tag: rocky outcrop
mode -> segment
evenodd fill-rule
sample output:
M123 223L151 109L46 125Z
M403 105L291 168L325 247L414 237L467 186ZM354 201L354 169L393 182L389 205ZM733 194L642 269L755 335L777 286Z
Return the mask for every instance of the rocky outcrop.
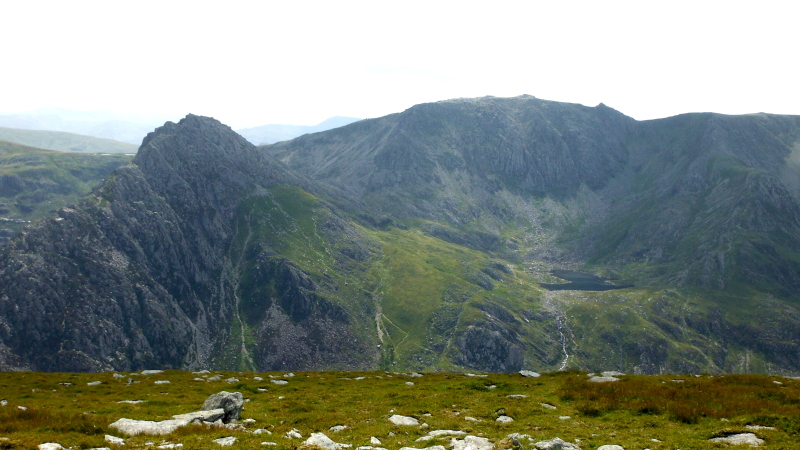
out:
M216 357L212 351L228 342L238 306L237 288L241 274L233 269L229 254L241 200L247 196L260 195L273 184L309 187L308 182L289 173L283 166L213 119L190 115L176 124L170 122L148 135L132 164L119 168L76 207L63 208L53 217L23 231L3 248L0 261L0 367L68 371L134 370L146 367L193 368L208 367ZM282 306L295 319L309 309L309 281L285 263L281 271ZM315 334L322 341L328 328L317 328ZM346 320L346 312L336 311L337 320ZM262 336L262 344L269 345L269 336ZM338 360L336 355L329 355L330 362Z
M231 393L224 391L219 392L219 393L211 395L204 403L202 409L205 411L222 409L224 414L220 417L224 423L229 423L238 420L244 405L244 400L242 394L238 392ZM202 419L208 421L215 421L208 419Z

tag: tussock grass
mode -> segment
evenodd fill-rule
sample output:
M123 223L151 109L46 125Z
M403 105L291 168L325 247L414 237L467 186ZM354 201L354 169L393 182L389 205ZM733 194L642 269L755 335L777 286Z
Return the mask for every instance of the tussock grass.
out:
M427 442L414 442L432 429L451 429L488 437L500 448L509 448L508 433L528 434L535 441L557 437L570 441L580 440L581 449L593 449L605 444L618 444L627 449L716 449L706 439L751 430L767 441L765 449L795 449L800 432L800 380L756 375L692 376L624 376L618 383L592 384L584 372L545 373L539 378L525 378L517 374L488 374L482 377L450 373L425 373L421 378L395 372L308 372L289 377L282 373L213 372L204 376L176 370L154 375L128 374L116 378L112 374L0 373L0 394L9 404L0 408L0 438L0 448L34 448L42 442L58 442L66 447L91 448L106 446L104 434L121 435L107 426L121 417L143 420L165 420L176 414L198 410L208 395L224 390L242 392L247 400L242 417L255 419L246 432L190 425L166 436L126 436L126 448L153 448L163 442L182 443L184 449L216 449L213 439L234 435L238 441L232 448L269 448L261 442L276 442L276 450L295 449L304 441L285 438L285 433L295 428L306 438L313 432L323 432L336 441L357 446L368 445L371 435L379 438L387 449L396 450L404 446L422 448L432 445L449 445L449 437L440 437ZM393 426L387 419L393 414L414 416L430 428ZM494 421L501 413L513 417L515 422L504 426ZM270 376L290 381L286 386L270 384ZM328 431L334 425L348 425L340 434ZM770 426L776 429L747 430L746 425ZM216 375L222 378L218 381L193 381ZM268 429L271 434L252 434L256 428ZM117 403L122 400L144 400L137 404ZM532 448L530 440L522 439L523 448ZM540 403L555 405L557 410L545 408ZM158 380L170 380L170 384L154 384ZM524 398L508 398L512 394L523 394ZM91 381L101 381L101 385L87 386ZM233 376L240 381L224 382Z

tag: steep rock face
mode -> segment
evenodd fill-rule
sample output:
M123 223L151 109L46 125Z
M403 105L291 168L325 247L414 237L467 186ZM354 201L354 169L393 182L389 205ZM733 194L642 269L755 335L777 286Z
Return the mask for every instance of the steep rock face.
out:
M573 195L583 183L593 188L601 188L626 163L625 135L633 120L603 105L593 108L541 100L528 96L510 99L488 98L453 100L415 106L402 113L360 122L324 133L310 135L268 147L269 151L291 167L316 179L330 183L357 199L402 216L420 216L454 222L492 208L491 194L503 190L528 195Z
M302 180L286 173L285 169L216 120L190 115L177 124L169 123L147 136L133 164L120 168L76 207L63 208L56 216L26 230L8 244L0 257L0 331L2 367L73 371L132 370L144 367L194 368L211 364L221 356L214 354L230 340L231 323L238 314L238 275L228 258L241 199L277 184L306 185ZM297 269L283 279L282 289L293 294L281 298L288 316L315 306L315 300L299 294L308 290L308 282ZM326 332L341 330L334 326L318 332L317 339L326 340Z

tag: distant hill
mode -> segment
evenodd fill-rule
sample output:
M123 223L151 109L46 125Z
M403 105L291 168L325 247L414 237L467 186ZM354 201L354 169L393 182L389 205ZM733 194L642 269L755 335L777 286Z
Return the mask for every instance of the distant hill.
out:
M138 145L113 140L94 137L65 132L6 128L0 127L0 140L21 144L41 149L68 152L95 153L136 153Z
M165 115L148 115L99 111L77 111L60 108L44 108L21 113L0 115L0 127L30 130L36 130L59 131L114 140L133 144L138 146L146 135L156 127L173 118Z
M348 117L336 116L328 119L316 125L307 126L303 125L269 124L256 127L235 130L242 136L250 142L256 145L270 144L283 141L289 140L305 134L320 132L344 126L363 119Z
M30 222L35 222L49 216L65 205L76 202L85 195L116 168L131 161L134 156L125 154L102 155L96 154L65 153L40 149L0 140L0 243Z

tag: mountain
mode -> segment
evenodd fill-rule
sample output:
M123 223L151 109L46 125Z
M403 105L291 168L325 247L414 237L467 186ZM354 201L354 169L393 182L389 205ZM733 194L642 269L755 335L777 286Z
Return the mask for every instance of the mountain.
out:
M0 242L4 242L14 233L30 222L35 222L50 216L63 206L76 202L118 167L131 161L132 156L120 154L89 154L65 153L39 149L0 140Z
M78 111L59 108L43 108L26 112L11 114L0 114L0 127L29 130L58 131L118 141L138 146L146 135L155 128L170 118L163 115L148 115L99 111Z
M800 373L800 314L795 286L800 266L797 252L800 118L794 116L691 114L640 123L604 105L592 108L525 97L462 99L414 106L410 110L259 148L215 120L191 115L149 133L132 164L119 167L83 200L16 234L0 250L0 367L6 370L133 370L143 368L214 368L270 370L380 368L386 370L618 370L641 373L694 372L739 372Z
M0 140L11 142L41 149L68 152L97 153L126 153L131 154L136 153L138 146L113 140L80 135L71 133L62 132L0 128Z
M285 141L305 134L321 132L336 128L361 120L356 118L336 116L327 119L319 124L310 126L298 125L290 125L272 124L236 130L237 132L252 143L257 145L264 144L270 144L281 141Z

